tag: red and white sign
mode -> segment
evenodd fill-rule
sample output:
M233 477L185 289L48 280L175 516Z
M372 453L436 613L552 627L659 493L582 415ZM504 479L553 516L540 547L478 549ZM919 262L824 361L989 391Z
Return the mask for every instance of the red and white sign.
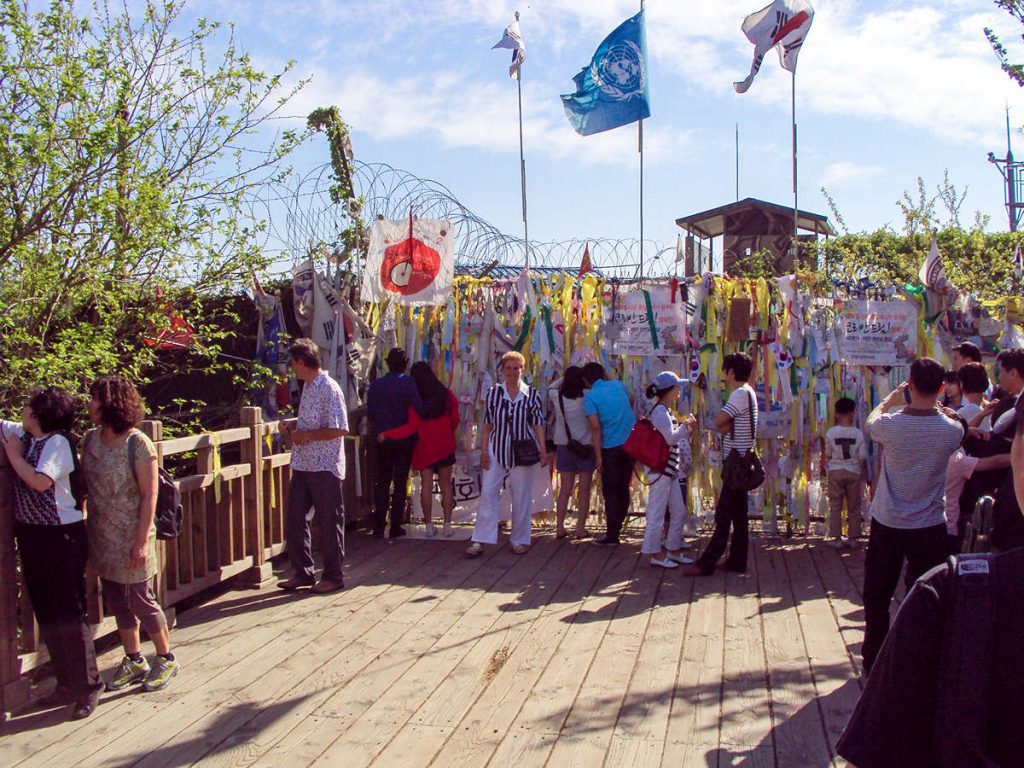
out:
M410 218L402 221L378 220L372 224L361 294L362 301L378 302L388 299L406 306L445 305L450 294L454 269L454 236L451 222Z

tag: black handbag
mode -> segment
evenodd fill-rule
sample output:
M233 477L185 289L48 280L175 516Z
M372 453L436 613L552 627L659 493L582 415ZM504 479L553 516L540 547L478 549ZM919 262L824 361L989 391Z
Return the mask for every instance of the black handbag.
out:
M533 466L540 463L540 448L536 441L532 438L526 438L524 439L513 439L511 444L512 450L513 465L523 467ZM511 410L512 406L505 402L506 416L509 426L509 431L512 432L512 415Z
M752 445L750 450L744 453L739 452L735 447L731 449L722 466L722 477L723 487L748 492L756 489L764 483L765 473L762 463ZM753 414L753 399L748 392L751 402L748 412L750 420L752 440L755 434L755 426ZM730 436L735 439L734 423L730 428Z
M513 462L515 466L532 466L540 463L540 453L539 448L535 440L531 439L512 440Z
M580 442L573 438L565 410L563 396L559 392L559 402L566 433L568 440L567 447L570 452L582 459L590 459L594 457L593 447Z

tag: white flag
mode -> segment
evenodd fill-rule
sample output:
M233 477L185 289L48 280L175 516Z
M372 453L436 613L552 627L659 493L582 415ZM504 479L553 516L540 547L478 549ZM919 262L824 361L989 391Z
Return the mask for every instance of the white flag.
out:
M681 236L681 234L677 234L677 240L675 258L675 265L681 264L684 258L684 253L683 242Z
M388 299L407 306L444 305L447 301L451 290L454 270L454 233L450 222L437 220L413 219L398 220L375 220L371 226L369 244L361 291L362 301L377 302Z
M814 10L807 0L775 0L770 5L746 17L741 27L748 40L755 45L754 57L750 72L745 80L733 84L737 93L745 93L749 88L760 67L764 57L772 48L778 48L781 66L791 72L795 72L800 49L812 23Z
M519 13L516 12L514 21L506 28L500 41L491 48L493 49L504 48L513 50L511 66L509 72L511 78L518 80L521 66L525 59L525 43L522 37L519 26Z
M946 283L944 270L936 239L933 234L929 253L922 265L919 272L919 278L924 287L930 290L940 290Z

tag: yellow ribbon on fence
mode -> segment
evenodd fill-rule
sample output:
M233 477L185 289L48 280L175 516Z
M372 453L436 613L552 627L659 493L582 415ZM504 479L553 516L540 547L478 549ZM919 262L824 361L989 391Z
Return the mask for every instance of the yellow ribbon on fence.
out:
M269 478L269 504L271 509L276 508L276 495L274 477L274 473L272 469L268 474ZM263 436L266 447L268 456L273 454L273 441L269 432ZM262 466L254 468L254 471L261 474L262 472ZM259 482L259 477L256 481Z

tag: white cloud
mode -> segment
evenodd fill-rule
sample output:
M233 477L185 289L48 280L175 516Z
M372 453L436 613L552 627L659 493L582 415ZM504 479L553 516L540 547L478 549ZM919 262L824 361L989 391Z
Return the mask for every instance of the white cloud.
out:
M461 38L469 48L490 47L519 7L528 48L527 78L542 104L524 102L527 140L552 157L578 155L587 163L622 162L631 139L627 130L583 140L568 132L555 94L570 89L569 79L602 36L637 9L633 0L548 0L528 6L509 0L295 0L289 3L209 0L214 13L259 26L299 61L299 69L317 71L314 92L330 96L359 129L402 137L418 131L439 137L444 146L499 150L510 145L515 113L508 110L513 88L500 88L492 72L455 71L451 43ZM805 116L816 114L893 124L958 142L990 143L999 139L999 118L1004 102L1022 104L1021 89L1001 74L981 28L992 25L1012 45L1021 33L1010 17L987 0L894 0L888 3L818 0L814 24L800 58L797 82L798 110ZM647 5L649 43L655 70L655 105L678 94L714 95L723 111L742 102L789 112L789 77L771 53L749 93L739 97L730 86L748 72L753 48L738 29L744 16L762 3L750 0L650 0ZM651 142L687 147L695 140L691 133L660 125L661 137ZM433 66L445 68L440 75L416 74ZM566 62L563 50L571 44L574 58ZM445 87L459 89L455 104Z
M314 73L312 83L300 92L288 109L298 115L328 103L342 104L344 119L358 131L382 140L430 138L447 148L476 148L494 152L518 153L517 91L510 81L469 82L465 74L451 71L434 72L429 76L387 79L368 72L357 72L337 78L320 71ZM584 138L571 131L557 99L524 101L524 141L528 158L539 153L555 159L571 158L585 165L637 165L637 130L628 128ZM693 151L695 132L673 130L648 122L645 131L645 156L652 161L676 162Z
M877 165L862 165L845 161L829 164L824 170L819 185L829 189L864 182L880 175L883 169Z

